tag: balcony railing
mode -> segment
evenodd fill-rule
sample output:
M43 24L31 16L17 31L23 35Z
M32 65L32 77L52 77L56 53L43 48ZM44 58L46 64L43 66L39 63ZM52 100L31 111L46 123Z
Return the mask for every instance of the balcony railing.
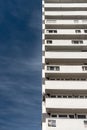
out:
M46 21L45 19L45 24L50 24L55 25L53 24L58 25L62 25L60 24L65 25L74 25L72 24L76 25L74 24L78 25L77 24L81 25L82 23L82 25L87 24L87 20L61 20L51 19L47 19Z
M45 11L45 15L52 16L59 16L63 15L68 16L78 16L76 15L81 16L87 16L87 11Z
M53 47L58 46L87 46L87 40L78 40L80 39L72 40L52 40L49 39L45 40L45 45L49 47L51 46L55 46Z
M74 7L78 8L80 7L81 8L87 8L87 3L67 3L69 4L65 3L45 3L45 7L50 7L55 8L53 7L61 8L59 7L64 8L64 7L69 8L76 8ZM52 1L53 1L54 0L52 0ZM76 1L77 0L75 0L75 1ZM84 0L82 0L82 1L83 1Z
M87 128L87 119L70 119L72 120L68 119L60 119L56 118L58 119L53 118L55 119L51 118L47 118L46 121L46 126L47 130L53 130L51 129L59 130L57 129L63 130L65 129L70 130L77 129L80 130L78 129L82 130L86 130Z
M68 66L70 65L65 66L51 65L47 65L45 69L45 72L48 73L87 73L87 66L83 65L85 66Z
M63 91L63 90L71 90L71 91L74 90L74 91L78 91L78 90L81 91L82 90L82 91L87 91L87 81L80 81L80 79L78 79L77 81L75 80L74 81L71 80L71 81L69 81L69 78L67 78L67 80L62 80L62 81L61 80L47 80L45 81L45 88L48 93L51 90L53 91L53 90L55 91L55 90L62 90ZM67 81L68 80L68 81Z
M45 52L45 58L50 59L87 59L87 52Z
M53 34L70 34L68 35L73 34L87 34L87 29L82 30L80 29L46 29L45 32L45 34L50 34L48 35Z
M64 99L66 98L46 98L46 108L49 109L79 109L77 110L82 109L86 110L85 109L87 110L87 99L71 98L70 99L68 98Z

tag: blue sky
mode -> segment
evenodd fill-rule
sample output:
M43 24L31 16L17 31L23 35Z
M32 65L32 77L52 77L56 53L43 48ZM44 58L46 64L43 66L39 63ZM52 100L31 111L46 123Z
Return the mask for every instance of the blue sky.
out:
M0 0L0 130L41 130L41 0Z

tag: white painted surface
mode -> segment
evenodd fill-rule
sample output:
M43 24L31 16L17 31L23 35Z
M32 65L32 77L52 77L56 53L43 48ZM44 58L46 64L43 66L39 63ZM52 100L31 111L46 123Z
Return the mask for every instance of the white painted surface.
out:
M54 16L59 16L64 15L67 16L65 15L70 16L78 16L76 15L81 16L87 16L87 11L45 11L45 15Z
M55 26L53 27L58 27L55 25L63 25L67 27L68 24L70 26L74 25L78 25L78 27L82 26L83 25L87 25L87 20L85 19L74 20L74 15L76 19L78 15L79 19L81 15L84 19L86 15L87 18L87 11L83 11L85 10L83 8L87 9L87 2L85 3L45 3L44 5L45 0L44 0L43 5L48 8L50 7L54 9L55 7L59 9L62 8L63 10L63 7L67 9L72 8L79 8L79 7L84 10L82 11L63 11L46 11L43 9L45 16L49 16L51 17L45 17L48 18L52 18L51 16L54 16L55 19L46 19L43 15L43 20L45 20L45 24L44 23L43 25L43 29L45 29L45 25L46 24L47 25L46 27L48 27L51 25ZM46 98L46 102L43 102L42 105L42 112L44 113L48 112L46 110L46 108L54 108L59 109L63 108L64 110L67 109L86 109L87 111L87 100L85 97L84 99L78 98L79 99L74 98L68 99L70 98L64 99L66 98ZM42 123L42 130L86 130L87 128L87 127L84 126L84 120L87 120L85 119L56 119L56 127L48 127L48 117L45 122ZM42 92L45 92L45 89L60 90L64 92L64 90L87 90L87 81L52 81L48 80L50 81L45 81L45 84L41 87L43 87ZM73 39L73 33L75 37L76 35L75 40L76 38L79 40L78 38L80 38L76 36L79 34L81 35L83 39L79 39L84 41L80 44L73 44L72 41L67 39L67 40L52 40L52 44L47 44L45 39L45 46L55 46L53 47L60 46L71 46L70 51L73 46L81 46L80 48L84 46L86 47L87 45L87 40L84 40L84 33L86 36L87 34L83 32L85 31L82 29L81 28L81 33L76 33L74 29L58 29L56 35L61 34L65 34L65 37L68 33L69 34L71 39ZM52 59L71 59L69 60L76 59L87 59L87 52L63 52L63 49L62 52L49 52L45 51L45 56L43 56L42 61L44 63L45 63L45 59L48 60L45 58ZM45 77L45 73L47 72L51 74L52 73L87 73L87 72L82 70L82 66L64 66L60 65L60 70L58 71L48 71L46 67L45 68L42 73L42 77L46 78ZM50 33L45 30L45 34L47 34L46 36L48 36L46 39L48 38L51 39L51 36L55 33ZM59 16L60 19L62 17L60 16L65 16L64 19L60 20L55 16ZM72 20L67 20L68 16L71 16ZM42 35L43 40L45 38L45 35ZM44 46L42 50L46 50ZM52 37L54 38L56 39L56 37ZM57 2L57 0L54 1ZM73 27L75 28L77 26ZM56 51L55 48L54 50ZM60 2L59 0L58 2ZM68 93L67 94L68 96Z
M49 65L45 66L45 73L87 73L87 70L83 70L82 68L83 66L71 66L73 65L69 66L70 65L65 66L61 65ZM54 70L47 70L47 67L51 67L49 66L53 67L59 67L59 70L57 70L54 68ZM85 66L83 67L87 67L87 66Z
M45 34L50 34L48 35L52 34L50 35L58 34L56 35L61 34L70 34L68 35L72 34L76 34L75 35L81 34L79 35L83 34L87 35L87 33L85 33L83 29L46 29L45 32ZM58 32L56 33L52 32L54 33L49 33L49 30L56 30ZM80 30L82 32L80 33L76 33L75 30Z
M54 59L87 59L87 52L45 52L45 58Z
M48 127L48 120L50 120L50 118L46 120L46 130L87 130L87 127L84 125L84 121L87 121L87 119L56 119L56 127ZM52 118L51 117L51 119L52 119Z
M87 90L87 81L45 81L45 89L59 90Z
M87 24L87 20L57 20L53 19L55 20L51 19L47 19L46 21L45 19L45 24L48 25L83 25Z
M87 99L71 98L72 99L66 98L67 99L63 98L59 99L61 98L46 98L46 108L47 108L55 109L53 108L61 109L87 109Z
M87 40L83 40L83 44L82 42L82 44L78 43L80 44L73 44L72 41L82 41L82 40L52 40L52 43L50 44L47 43L47 40L45 40L45 46L55 46L53 47L58 46L87 46Z
M63 4L59 3L58 4L56 3L45 3L44 7L45 6L46 7L50 7L54 8L55 7L60 7L58 8L63 7L69 7L67 8L74 7L78 7L76 8L81 7L83 7L81 8L87 7L87 3L69 3L71 4L67 3L69 4L65 3L61 3Z

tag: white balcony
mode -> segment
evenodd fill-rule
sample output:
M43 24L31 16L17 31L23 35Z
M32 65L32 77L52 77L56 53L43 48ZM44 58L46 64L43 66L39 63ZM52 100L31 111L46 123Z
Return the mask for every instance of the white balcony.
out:
M47 7L58 8L62 7L60 8L87 8L87 3L67 3L69 4L65 3L60 4L62 3L45 3L45 5L43 6Z
M87 52L45 52L45 58L48 59L87 59Z
M48 25L63 25L61 26L66 25L87 25L87 20L61 20L51 19L47 19L46 21L45 19L45 24Z
M53 90L51 91L56 90L71 90L72 91L73 90L78 91L79 90L83 91L87 91L87 81L54 81L56 80L52 81L51 80L49 81L45 81L45 89L49 91L49 90Z
M58 130L86 130L87 129L87 125L86 122L87 124L87 119L57 119L53 118L55 119L51 118L47 118L46 121L46 130L55 130L53 129ZM54 127L50 126L52 125L50 124L49 123L50 120L54 120L54 124L55 123L54 125L53 123ZM52 123L52 122L51 121L51 123Z
M66 35L64 34L68 35L66 34L71 35L76 35L80 34L81 35L85 35L83 34L87 35L87 31L86 30L76 29L46 29L45 32L45 34L51 35L49 34L54 35L56 34L59 35L57 34L62 35ZM86 32L85 33L85 31L86 31Z
M87 16L87 11L45 11L45 17L46 15L49 16L63 16L61 15L68 16Z
M55 109L81 109L79 110L84 109L85 110L86 109L87 111L87 99L71 98L72 99L66 98L67 99L63 98L46 98L46 109L52 109L50 110Z
M45 46L50 47L55 47L59 46L57 47L61 46L63 47L66 46L71 46L69 47L78 46L76 47L81 46L82 47L83 46L87 46L87 40L51 40L47 39L49 40L45 40Z
M87 73L87 66L74 66L70 65L72 66L66 65L68 66L63 66L59 65L61 66L55 65L48 65L46 66L45 67L45 73L49 73L49 74L53 73L57 74L55 73Z

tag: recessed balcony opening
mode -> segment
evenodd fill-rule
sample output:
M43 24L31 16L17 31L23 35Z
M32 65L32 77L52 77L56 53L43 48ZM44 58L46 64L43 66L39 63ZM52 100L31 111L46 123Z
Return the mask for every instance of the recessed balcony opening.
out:
M48 114L49 119L50 118L53 118L58 119L56 118L61 119L87 119L87 113L50 113L50 115Z
M64 7L59 7L61 8L57 7L52 7L50 4L50 7L45 6L47 7L45 7L45 11L80 11L78 10L83 11L87 11L87 7L66 7L68 6Z
M76 35L78 34L72 34L74 33L70 34L69 33L67 34L45 34L45 39L55 40L59 39L60 40L65 40L78 39L83 40L81 39L87 40L87 34L84 34L84 35L80 33L81 34Z
M87 81L87 78L59 78L61 77L57 78L55 76L53 77L48 76L50 77L46 77L46 81L47 80L53 81L51 80L60 81Z
M87 46L78 46L77 44L79 44L79 43L76 43L77 41L73 41L73 43L75 46L69 46L69 45L67 46L64 45L64 46L61 46L61 45L60 46L55 45L55 46L49 46L49 45L45 45L45 50L46 52L86 52L87 51ZM83 43L80 43L80 45ZM80 42L82 42L81 40ZM49 43L50 45L51 43ZM77 46L76 46L77 45Z
M49 24L45 23L45 28L48 29L74 29L78 28L79 29L83 29L87 28L87 22L83 23L85 24L82 24L78 23L80 24L75 23L71 24L73 23L65 24L66 23L62 24L60 21L60 24L57 24L56 22L56 25L54 21L54 24L51 24L51 21ZM69 20L70 20L70 19L66 19ZM49 18L49 20L50 20L50 19ZM54 18L54 20L55 20L55 19ZM61 19L60 18L60 20L61 20ZM72 20L73 19L71 19L71 20Z
M45 59L45 64L48 65L87 65L87 59L62 59L64 60L60 59Z
M46 73L45 76L45 80L50 81L54 80L55 81L87 81L87 73L82 74L84 73L81 74L75 73L68 74L70 73L66 74L68 73L60 73L62 74L58 73L57 74L51 73L52 74Z
M46 92L45 97L48 98L53 98L62 99L60 98L64 99L68 98L66 99L76 99L74 98L79 99L87 99L87 95L85 91L84 90L82 95L82 93L79 89L78 91L73 90L71 91L67 90L66 92L66 89L64 93L64 90L60 91L60 94L58 90L53 91L55 90L52 91L51 89L51 91L47 90L50 92Z
M66 19L68 20L72 19L70 20L74 19L78 19L76 20L82 19L80 20L84 19L87 20L87 15L82 16L82 15L77 16L79 15L72 15L74 16L70 15L60 15L62 16L57 15L53 16L52 15L48 16L50 15L45 15L45 19L63 19L67 20Z

